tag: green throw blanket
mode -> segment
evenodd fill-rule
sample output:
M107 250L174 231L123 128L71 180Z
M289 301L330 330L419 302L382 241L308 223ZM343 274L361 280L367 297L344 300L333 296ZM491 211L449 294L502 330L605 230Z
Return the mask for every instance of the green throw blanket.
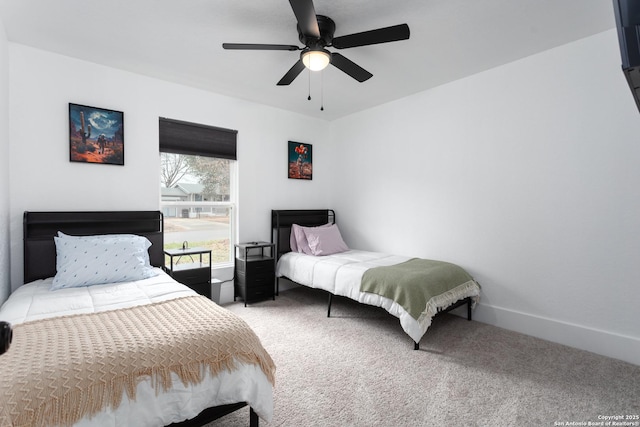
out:
M380 295L395 301L405 309L416 321L424 314L431 316L435 315L438 309L445 308L460 299L470 296L477 296L479 292L479 286L465 270L455 264L439 261L414 258L396 265L371 268L364 273L360 289L361 291Z

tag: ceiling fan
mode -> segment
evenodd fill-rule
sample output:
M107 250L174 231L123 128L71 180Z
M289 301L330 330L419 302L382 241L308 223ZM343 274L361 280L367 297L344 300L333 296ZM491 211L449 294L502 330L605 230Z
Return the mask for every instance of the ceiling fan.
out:
M321 15L316 15L313 0L289 0L297 21L298 38L304 47L293 45L229 43L223 43L223 49L240 50L283 50L294 51L301 50L300 58L276 85L289 85L306 68L315 71L321 70L330 64L344 72L359 82L363 82L371 78L372 74L339 53L328 52L327 47L343 49L409 39L410 33L407 23L333 38L336 25L331 18Z

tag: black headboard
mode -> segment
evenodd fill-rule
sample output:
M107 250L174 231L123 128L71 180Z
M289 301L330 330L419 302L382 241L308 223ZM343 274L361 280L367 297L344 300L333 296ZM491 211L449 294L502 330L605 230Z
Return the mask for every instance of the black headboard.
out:
M296 224L304 226L317 226L329 223L335 223L335 212L330 209L323 209L319 210L272 210L272 218L271 222L272 226L271 242L276 244L276 260L283 254L291 251L290 242L291 225Z
M24 257L24 283L55 276L56 272L56 249L53 237L60 231L66 234L73 235L122 234L135 234L144 236L150 240L152 245L149 249L150 261L151 265L159 267L164 266L163 237L163 214L159 211L101 211L79 212L33 212L25 211L23 221Z

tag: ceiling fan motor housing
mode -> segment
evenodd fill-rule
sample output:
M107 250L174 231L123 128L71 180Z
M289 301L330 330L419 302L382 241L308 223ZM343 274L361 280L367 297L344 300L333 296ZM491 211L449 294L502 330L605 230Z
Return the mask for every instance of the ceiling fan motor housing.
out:
M329 17L322 15L316 15L317 20L320 33L320 37L319 39L310 35L303 34L299 25L297 25L297 29L299 36L299 40L307 47L312 49L317 48L321 48L331 45L336 27L335 22Z

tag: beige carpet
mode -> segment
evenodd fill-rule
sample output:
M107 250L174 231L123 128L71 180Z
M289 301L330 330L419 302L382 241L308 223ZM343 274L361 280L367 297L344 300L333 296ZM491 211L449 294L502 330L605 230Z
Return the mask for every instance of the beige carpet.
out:
M277 365L274 418L269 424L261 420L261 426L527 426L578 425L602 421L605 416L640 415L640 366L600 356L447 314L438 317L420 342L420 351L414 351L412 341L402 330L397 320L381 309L362 305L343 298L334 298L331 318L326 317L326 292L305 288L283 291L275 301L266 301L245 307L239 302L225 306L243 317L255 330ZM248 408L212 423L208 426L248 426Z

